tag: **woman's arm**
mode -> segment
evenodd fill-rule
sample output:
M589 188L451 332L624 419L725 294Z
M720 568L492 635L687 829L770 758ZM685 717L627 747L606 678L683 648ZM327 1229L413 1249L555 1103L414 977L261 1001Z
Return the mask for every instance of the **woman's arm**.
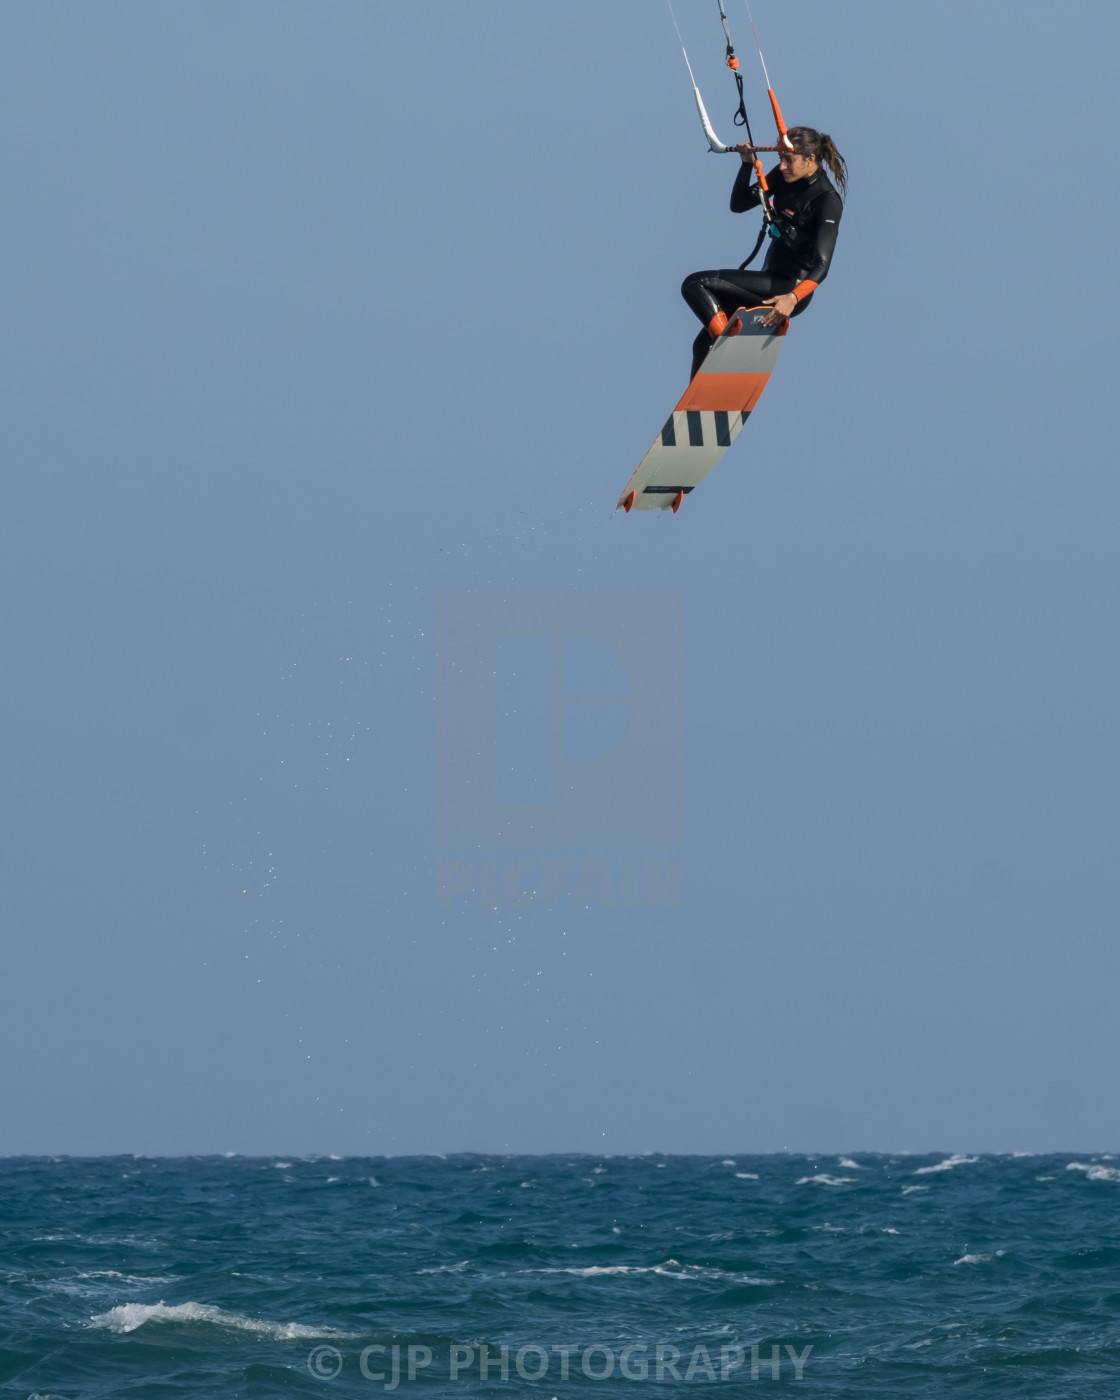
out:
M757 185L752 185L751 180L754 174L754 149L745 143L741 143L734 148L740 153L742 163L736 177L731 196L730 205L731 212L739 213L760 206L760 193ZM767 176L768 183L772 183L779 170L777 166Z
M802 299L818 286L827 275L835 248L843 205L838 193L831 189L816 203L815 236L812 260L806 270L804 280L795 292L808 283L812 283L798 299Z
M731 195L730 204L731 212L738 213L745 212L761 204L758 186L750 184L754 173L751 165L743 163L737 174Z
M803 278L790 293L767 300L764 304L772 308L771 314L763 320L763 325L772 325L791 314L798 304L816 290L827 275L835 248L843 203L837 191L831 190L817 202L812 258Z

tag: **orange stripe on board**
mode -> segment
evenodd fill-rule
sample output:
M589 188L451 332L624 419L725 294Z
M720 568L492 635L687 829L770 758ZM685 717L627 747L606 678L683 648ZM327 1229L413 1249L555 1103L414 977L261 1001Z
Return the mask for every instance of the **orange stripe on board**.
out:
M676 406L676 410L752 411L771 377L766 373L701 373L697 374Z

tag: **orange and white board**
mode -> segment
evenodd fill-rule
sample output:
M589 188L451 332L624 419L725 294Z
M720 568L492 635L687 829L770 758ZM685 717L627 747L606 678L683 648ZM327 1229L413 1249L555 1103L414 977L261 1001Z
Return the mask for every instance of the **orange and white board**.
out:
M765 389L790 323L783 320L776 329L762 326L767 307L739 310L713 346L659 434L623 490L617 506L625 510L678 509L685 496L708 474L741 430Z

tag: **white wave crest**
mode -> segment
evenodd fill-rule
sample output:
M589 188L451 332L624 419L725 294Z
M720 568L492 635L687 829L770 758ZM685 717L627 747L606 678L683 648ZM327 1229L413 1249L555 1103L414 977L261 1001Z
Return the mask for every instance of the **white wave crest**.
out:
M930 1188L924 1185L908 1185L901 1188L902 1194L907 1194L922 1191L928 1191Z
M228 1312L216 1306L192 1302L170 1305L162 1302L150 1305L134 1303L116 1306L105 1313L93 1316L89 1325L121 1333L129 1333L150 1322L204 1323L234 1330L251 1332L273 1340L294 1340L320 1338L340 1338L354 1335L323 1327L311 1327L296 1323L275 1323Z
M862 1170L860 1164L849 1158L843 1157L839 1159L839 1166L846 1169L851 1169Z
M651 1272L653 1270L629 1266L615 1265L617 1266L598 1266L574 1267L542 1270L541 1272L558 1273L565 1273L585 1277L593 1277L611 1275L623 1275L631 1273Z
M958 1154L954 1155L936 1164L916 1169L915 1175L929 1174L949 1170L958 1166L975 1163L979 1158Z
M703 1279L743 1285L773 1286L776 1280L734 1273L698 1265L683 1265L674 1259L668 1259L663 1264L651 1266L634 1265L545 1267L521 1271L528 1274L566 1274L584 1277L594 1277L608 1275L630 1275L651 1274L680 1279L693 1280Z
M1072 1162L1067 1165L1067 1170L1074 1170L1086 1172L1088 1180L1110 1181L1115 1182L1120 1181L1120 1169L1098 1165L1100 1164Z
M954 1266L962 1264L969 1264L986 1262L990 1261L993 1256L990 1254L967 1254L954 1261Z
M855 1179L846 1177L835 1177L822 1173L798 1179L797 1184L819 1184L829 1186L836 1186L854 1183Z
M747 1180L760 1180L759 1175L755 1173L745 1172L736 1172L734 1176L738 1179Z

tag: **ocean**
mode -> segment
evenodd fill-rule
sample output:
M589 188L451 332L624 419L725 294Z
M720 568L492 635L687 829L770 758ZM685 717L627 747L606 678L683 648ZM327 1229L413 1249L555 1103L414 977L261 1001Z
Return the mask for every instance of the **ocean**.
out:
M0 1160L0 1396L25 1398L351 1396L554 1396L764 1394L791 1387L807 1397L1120 1397L1120 1163L1107 1156L849 1156L481 1156L365 1158L12 1158Z

